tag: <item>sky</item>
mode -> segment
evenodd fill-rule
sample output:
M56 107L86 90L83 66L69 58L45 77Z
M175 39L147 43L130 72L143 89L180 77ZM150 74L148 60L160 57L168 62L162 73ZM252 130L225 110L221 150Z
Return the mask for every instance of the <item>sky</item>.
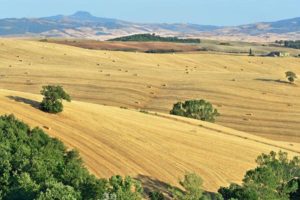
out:
M165 23L191 23L209 25L238 25L259 22L265 22L296 17L300 17L300 0L0 0L0 18L19 17L40 17L51 16L59 14L69 15L77 11L87 11L96 16L114 18L135 22L144 22L148 23L152 22Z

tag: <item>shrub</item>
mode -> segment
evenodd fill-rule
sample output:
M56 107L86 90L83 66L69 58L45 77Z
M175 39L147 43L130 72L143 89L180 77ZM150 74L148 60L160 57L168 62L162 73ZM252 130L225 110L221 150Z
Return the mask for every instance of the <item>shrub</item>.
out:
M204 121L213 122L215 121L215 117L219 116L220 115L217 110L218 109L213 108L212 104L204 100L188 100L183 103L181 102L174 104L173 108L170 112L170 114L175 115L182 116L190 118L192 118Z
M151 192L150 192L149 196L150 200L165 200L165 198L163 194L161 192L157 191L153 191Z
M297 75L293 72L292 71L288 71L284 74L286 74L286 78L288 79L290 83L294 83L295 81L296 78L297 80Z
M217 194L212 197L208 194L204 193L203 189L202 188L203 181L202 181L201 177L194 173L188 173L183 177L185 178L178 183L184 188L184 191L178 190L180 189L172 188L171 190L172 196L173 194L174 199L179 200L213 200L211 199L218 200L223 200L223 198Z
M44 97L43 100L40 105L41 109L46 112L53 113L58 113L63 111L63 107L62 100L66 100L66 101L70 102L71 100L70 96L65 92L61 86L55 86L49 85L47 86L43 86L43 87L40 93L45 96Z

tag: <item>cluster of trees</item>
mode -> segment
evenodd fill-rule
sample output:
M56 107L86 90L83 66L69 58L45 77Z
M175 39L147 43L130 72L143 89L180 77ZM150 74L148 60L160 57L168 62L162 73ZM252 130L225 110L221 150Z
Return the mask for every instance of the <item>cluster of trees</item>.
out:
M263 154L258 157L256 161L258 165L255 169L247 171L243 181L242 185L235 184L231 184L228 188L220 188L219 192L225 200L241 200L245 199L250 200L295 200L300 199L300 190L299 186L300 182L300 157L294 157L293 159L289 160L287 153L281 152L278 153L272 152L269 154Z
M144 52L147 53L170 53L181 52L179 50L171 49L151 49Z
M300 40L292 41L294 40L285 41L281 40L279 41L275 41L275 43L282 45L286 47L291 48L300 49Z
M232 184L228 187L222 187L219 189L217 194L211 194L205 193L202 189L202 179L197 175L193 173L186 174L184 178L180 183L184 191L177 189L171 189L173 199L180 200L299 200L300 198L300 159L299 157L295 157L290 160L288 154L280 151L279 153L272 152L269 154L263 154L258 157L256 161L258 165L255 169L250 170L246 172L242 185Z
M168 42L185 43L199 43L202 41L199 39L181 39L177 37L163 37L153 34L137 34L133 35L122 37L111 39L108 41L125 41L123 42L130 41L147 42L153 41L154 42Z
M175 115L182 116L195 119L201 120L203 121L214 122L216 117L220 115L217 109L215 109L211 103L204 100L188 100L184 102L179 102L175 104L174 104L173 108L170 112L170 114Z
M109 179L98 179L89 173L83 165L78 153L74 150L68 151L64 144L58 140L51 138L39 128L30 129L27 125L22 122L17 120L14 116L0 116L0 199L7 200L29 200L33 199L40 200L60 199L65 200L76 200L80 199L89 200L101 199L134 200L141 199L142 193L142 188L140 183L129 177L123 178L120 176L114 176Z

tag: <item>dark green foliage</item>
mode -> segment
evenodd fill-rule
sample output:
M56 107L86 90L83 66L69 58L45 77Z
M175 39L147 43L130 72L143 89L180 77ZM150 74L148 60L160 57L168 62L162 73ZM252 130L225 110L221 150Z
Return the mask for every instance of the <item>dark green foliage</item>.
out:
M291 71L288 71L284 74L286 74L286 78L288 79L290 83L294 83L297 78L297 75L295 73Z
M169 49L151 49L144 52L147 53L162 53L160 54L165 53L170 53L181 52L179 50Z
M141 199L143 191L141 184L137 181L128 176L124 179L120 176L114 176L110 178L109 183L110 183L109 194L110 197L117 197L114 199L119 200L137 200Z
M249 52L249 56L254 56L253 50L250 48Z
M63 107L62 100L66 100L66 101L70 102L71 100L70 96L65 92L61 86L55 86L49 85L47 86L43 86L43 87L40 93L45 96L44 97L43 100L40 106L43 111L51 113L58 113L63 111Z
M163 194L161 192L157 191L153 191L151 192L150 192L149 196L150 200L165 200L165 198Z
M184 191L181 190L177 188L171 188L170 192L172 193L174 199L177 200L223 200L223 198L217 195L213 198L208 194L204 193L203 189L202 188L203 181L202 180L197 174L193 173L188 173L183 177L185 178L178 183L184 188Z
M157 42L168 42L185 43L199 43L201 42L200 39L182 39L175 37L163 37L153 34L134 34L136 35L132 35L123 37L115 38L108 41L137 41L146 42L150 41Z
M300 49L300 40L295 40L297 41L283 41L285 42L279 41L280 43L279 44L285 43L284 44L284 46L290 48Z
M46 135L41 129L37 128L31 130L27 125L15 119L14 115L0 117L0 199L7 200L29 200L33 199L42 200L56 199L69 200L85 200L104 199L105 195L114 196L118 199L140 199L141 190L140 183L127 177L123 180L120 176L111 178L109 181L104 179L98 179L91 175L83 165L78 153L74 150L68 151L63 143Z
M270 155L264 154L258 157L257 161L258 167L254 169L247 172L243 180L242 186L235 184L231 184L229 188L222 188L218 191L221 193L225 200L229 200L231 198L239 199L256 200L285 200L296 199L299 194L299 190L298 179L300 175L300 161L299 157L295 157L291 160L288 159L287 153L279 152L277 155L274 151L269 154Z
M190 118L192 118L204 121L213 122L215 121L215 117L219 116L217 109L213 108L212 104L204 100L188 100L183 103L181 102L174 104L173 108L170 112L170 114L175 115L182 116Z

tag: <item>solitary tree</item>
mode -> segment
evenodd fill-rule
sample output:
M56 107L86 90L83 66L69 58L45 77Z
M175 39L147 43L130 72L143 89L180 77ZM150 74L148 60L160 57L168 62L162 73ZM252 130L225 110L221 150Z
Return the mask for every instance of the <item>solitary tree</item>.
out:
M215 117L219 116L220 115L217 110L218 109L213 108L212 104L204 100L188 100L183 103L181 102L174 104L173 108L170 112L170 114L175 115L183 116L185 117L192 118L204 121L213 122L215 121Z
M292 71L288 71L284 74L286 74L286 78L288 79L290 83L294 83L295 81L296 78L297 80L297 75L293 72Z
M254 54L251 48L250 48L249 52L249 56L254 56Z
M69 102L71 101L71 97L65 92L61 86L57 86L50 85L46 86L43 86L42 91L41 89L41 94L44 95L43 101L41 102L40 106L43 111L51 113L58 113L63 111L63 106L62 101L65 100Z

